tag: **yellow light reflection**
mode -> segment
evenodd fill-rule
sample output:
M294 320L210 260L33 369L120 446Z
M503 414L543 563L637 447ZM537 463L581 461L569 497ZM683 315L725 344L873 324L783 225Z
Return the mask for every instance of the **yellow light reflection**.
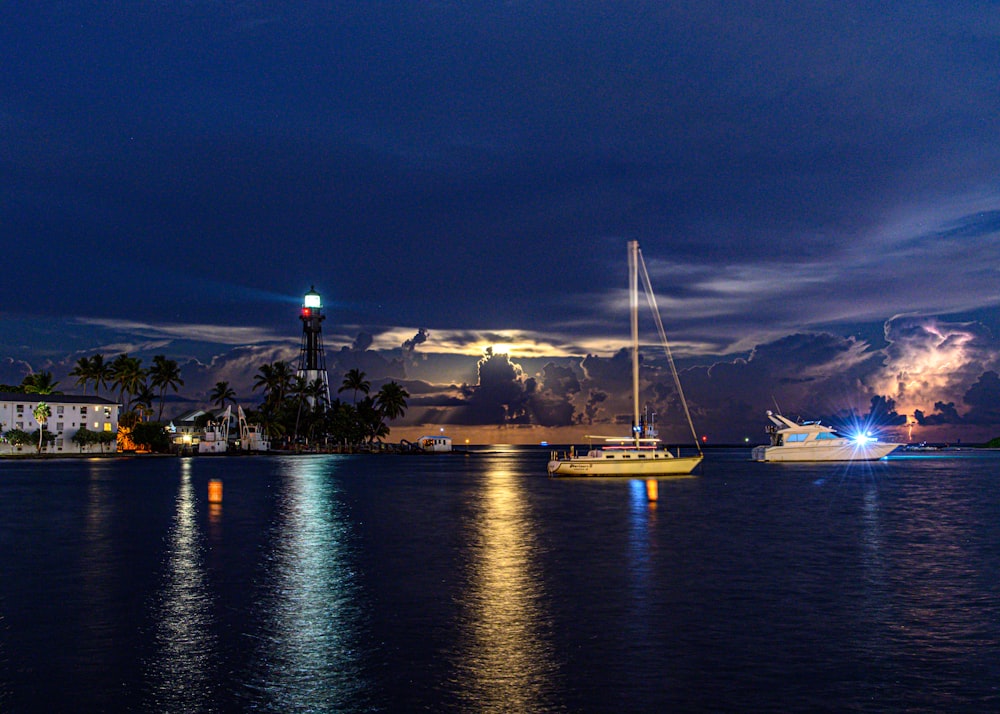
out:
M113 651L115 632L116 595L104 575L115 568L116 550L112 526L115 522L114 501L110 493L109 482L105 477L108 467L106 462L95 459L88 464L87 502L82 536L81 565L80 569L83 579L83 597L87 616L81 620L82 629L86 636L82 638L76 653L81 667L91 668L96 671L102 671L113 664L108 654Z
M537 710L544 691L556 671L552 649L542 625L549 620L543 609L542 576L533 557L537 544L519 477L502 470L490 472L484 488L482 506L475 523L478 543L477 560L472 563L464 605L461 655L456 665L461 674L461 690L471 709L482 712Z

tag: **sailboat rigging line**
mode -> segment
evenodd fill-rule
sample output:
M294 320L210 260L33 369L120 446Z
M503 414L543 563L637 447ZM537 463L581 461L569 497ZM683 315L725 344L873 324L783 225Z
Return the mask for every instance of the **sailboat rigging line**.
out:
M669 364L674 382L690 429L698 452L702 453L701 448L679 377L662 322L649 276L641 253L641 249L636 246L636 256L638 271L641 275L645 294L655 322L661 342ZM633 291L633 297L637 300L637 291ZM636 380L638 373L637 367L634 371ZM637 319L636 312L633 312L633 319ZM633 359L637 362L637 353Z

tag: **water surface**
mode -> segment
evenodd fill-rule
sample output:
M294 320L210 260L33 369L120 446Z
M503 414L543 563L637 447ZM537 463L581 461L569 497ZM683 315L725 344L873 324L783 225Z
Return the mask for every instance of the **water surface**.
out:
M958 452L930 458L899 457L867 464L761 464L748 461L749 450L710 451L695 477L659 481L655 502L641 480L550 480L545 474L546 450L486 448L471 455L139 458L0 462L0 711L326 711L585 712L636 711L1000 711L1000 459L995 452ZM207 503L209 479L224 482L223 504Z

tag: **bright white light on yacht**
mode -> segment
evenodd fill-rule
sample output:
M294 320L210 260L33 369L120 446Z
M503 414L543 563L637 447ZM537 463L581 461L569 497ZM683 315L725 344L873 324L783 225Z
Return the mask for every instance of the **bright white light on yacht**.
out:
M862 446L877 441L877 438L870 436L868 432L858 432L850 437L851 441L858 446Z

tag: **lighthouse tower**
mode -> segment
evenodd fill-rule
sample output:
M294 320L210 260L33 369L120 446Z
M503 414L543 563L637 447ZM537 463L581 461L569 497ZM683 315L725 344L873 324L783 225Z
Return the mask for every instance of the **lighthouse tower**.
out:
M323 314L321 298L312 285L309 292L305 294L300 314L300 318L303 324L300 359L297 375L305 380L307 384L313 383L316 379L320 379L325 389L325 404L330 405L330 390L322 342L321 323L326 318Z

